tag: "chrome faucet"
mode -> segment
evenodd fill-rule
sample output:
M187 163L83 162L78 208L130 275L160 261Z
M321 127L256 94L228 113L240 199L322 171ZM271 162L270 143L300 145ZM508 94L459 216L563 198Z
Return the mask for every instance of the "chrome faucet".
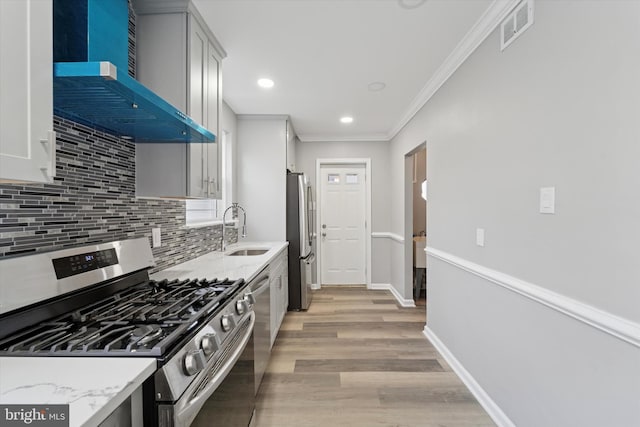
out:
M238 218L238 209L241 209L243 214L243 218L242 233L241 237L246 237L246 213L245 209L241 207L238 203L234 202L224 211L222 219L222 235L221 250L223 253L226 249L225 233L226 227L225 218L227 213L231 208L232 212L232 218Z

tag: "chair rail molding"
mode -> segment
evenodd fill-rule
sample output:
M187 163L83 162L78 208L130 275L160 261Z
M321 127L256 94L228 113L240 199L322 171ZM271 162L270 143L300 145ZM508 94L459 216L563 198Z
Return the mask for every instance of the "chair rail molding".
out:
M640 348L640 324L634 322L615 315L574 299L498 271L480 265L448 253L428 246L424 251L430 256L473 274L486 280L548 307L593 327L599 330Z
M390 232L372 232L371 235L372 238L386 238L390 239L399 243L404 243L405 240L404 237L398 234Z

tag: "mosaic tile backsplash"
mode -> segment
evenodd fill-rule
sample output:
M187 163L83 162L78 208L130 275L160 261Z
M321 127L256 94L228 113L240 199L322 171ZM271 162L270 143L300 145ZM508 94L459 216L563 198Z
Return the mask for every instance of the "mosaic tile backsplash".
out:
M46 251L88 244L143 237L151 238L151 228L161 227L162 247L152 249L156 262L155 271L195 258L213 250L220 250L222 227L185 228L185 201L179 200L136 199L135 194L135 145L131 142L55 116L54 125L57 136L57 176L52 184L0 184L0 257ZM236 230L229 229L226 241L233 242L237 240Z

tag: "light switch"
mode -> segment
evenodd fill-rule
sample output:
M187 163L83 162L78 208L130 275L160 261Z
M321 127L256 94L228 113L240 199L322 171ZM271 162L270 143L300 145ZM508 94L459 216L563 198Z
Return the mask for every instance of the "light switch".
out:
M479 246L483 247L484 245L485 234L485 230L481 228L477 228L476 231L476 244Z
M544 187L540 189L540 213L551 214L555 214L555 187Z
M153 228L152 231L152 245L154 248L162 246L161 245L161 228L159 227L157 228Z

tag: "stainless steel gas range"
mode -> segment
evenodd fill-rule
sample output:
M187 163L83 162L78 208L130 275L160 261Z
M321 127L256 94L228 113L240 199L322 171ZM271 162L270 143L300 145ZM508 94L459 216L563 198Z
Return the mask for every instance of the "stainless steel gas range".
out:
M149 280L148 272L154 263L148 240L144 238L88 246L1 260L0 269L0 356L129 357L154 357L157 361L158 370L143 386L144 426L180 426L199 425L233 427L249 425L254 407L254 390L253 329L255 321L251 288L242 280L194 279L167 281Z

